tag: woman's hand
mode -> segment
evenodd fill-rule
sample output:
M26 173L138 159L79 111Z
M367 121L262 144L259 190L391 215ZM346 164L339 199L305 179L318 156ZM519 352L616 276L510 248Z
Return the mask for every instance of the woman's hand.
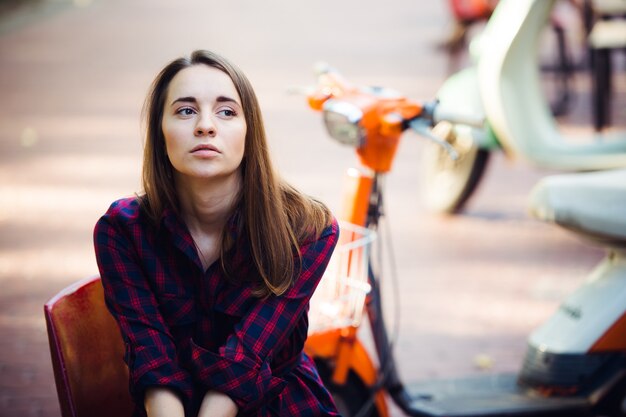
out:
M176 394L170 389L163 387L150 387L146 391L144 404L148 417L185 417L184 408L182 403Z
M232 399L225 394L217 391L208 391L205 395L202 402L198 416L199 417L235 417L238 412L238 408Z

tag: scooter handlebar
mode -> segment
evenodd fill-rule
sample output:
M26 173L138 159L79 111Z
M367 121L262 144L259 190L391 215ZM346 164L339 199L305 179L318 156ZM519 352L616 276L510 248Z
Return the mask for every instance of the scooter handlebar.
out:
M424 119L420 118L416 118L408 122L408 127L421 136L430 140L443 147L447 151L449 155L452 160L457 160L459 155L457 151L446 141L433 134L431 130L430 122Z
M441 121L447 121L453 124L467 125L468 126L480 129L484 127L486 119L484 115L480 115L475 113L454 111L450 109L446 109L439 105L434 105L432 111L432 115L433 125Z

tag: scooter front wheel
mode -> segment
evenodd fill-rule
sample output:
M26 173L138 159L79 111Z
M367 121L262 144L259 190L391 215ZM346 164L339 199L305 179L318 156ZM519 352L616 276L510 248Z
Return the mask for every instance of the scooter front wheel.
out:
M458 153L458 158L454 161L445 148L433 142L424 144L421 167L422 196L426 206L430 211L448 214L453 214L460 211L475 190L483 174L489 159L490 152L484 149L479 148L471 138L458 137L449 123L441 122L433 130L433 134L449 143Z
M353 372L349 371L348 377L345 384L339 385L332 382L332 366L327 361L321 360L316 360L316 366L324 384L331 394L334 400L338 410L342 417L380 417L373 400L374 394L370 391L362 380Z

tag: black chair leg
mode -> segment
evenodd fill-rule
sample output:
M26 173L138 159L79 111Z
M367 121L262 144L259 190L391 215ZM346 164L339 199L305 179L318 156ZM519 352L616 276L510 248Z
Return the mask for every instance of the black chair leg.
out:
M610 62L610 50L603 48L601 49L593 49L591 54L592 68L593 121L595 130L600 131L606 126L610 124L610 117L608 113L610 108L611 83L610 82L611 73Z

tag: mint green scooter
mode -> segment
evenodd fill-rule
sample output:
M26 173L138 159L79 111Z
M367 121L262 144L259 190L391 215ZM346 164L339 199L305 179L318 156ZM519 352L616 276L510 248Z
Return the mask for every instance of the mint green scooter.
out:
M543 92L540 80L538 57L539 38L557 0L500 0L479 41L476 65L455 74L446 81L438 93L439 113L465 114L468 122L464 124L441 123L433 129L435 134L454 148L460 156L454 160L449 156L449 152L439 145L428 143L423 153L421 189L426 206L432 211L442 213L454 213L460 210L475 190L484 173L491 151L502 150L508 158L523 160L537 167L566 171L592 171L626 167L626 132L618 134L597 134L593 137L565 137L559 130Z

